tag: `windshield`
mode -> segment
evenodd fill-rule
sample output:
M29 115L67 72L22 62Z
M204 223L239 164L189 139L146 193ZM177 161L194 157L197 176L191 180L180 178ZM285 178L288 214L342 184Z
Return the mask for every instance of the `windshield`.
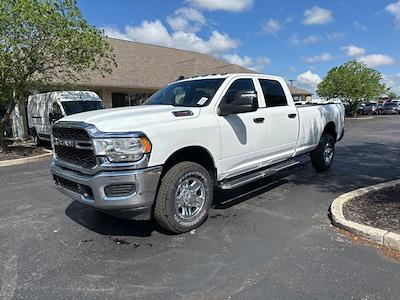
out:
M383 106L385 107L395 107L398 105L395 103L388 103Z
M66 115L70 115L78 113L83 112L101 109L104 109L105 107L101 101L65 101L60 103L62 104L62 105L66 114Z
M375 106L378 104L374 103L369 103L364 106L368 107Z
M162 105L185 106L192 107L208 105L215 94L225 79L221 78L219 79L206 79L185 81L173 83L165 87L154 94L143 103L145 105Z

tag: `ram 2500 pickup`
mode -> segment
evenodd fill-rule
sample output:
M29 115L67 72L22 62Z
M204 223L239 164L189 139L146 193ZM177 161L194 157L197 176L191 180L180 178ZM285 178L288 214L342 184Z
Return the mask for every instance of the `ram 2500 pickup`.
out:
M164 228L177 233L189 231L200 225L206 218L213 200L213 192L216 188L232 189L297 164L295 157L305 154L310 154L312 164L317 171L326 171L332 164L335 151L335 143L341 139L344 133L344 108L342 104L309 105L296 106L284 80L280 77L250 74L221 74L184 79L172 83L155 93L141 106L87 112L65 117L53 126L52 139L54 157L51 163L51 170L56 188L71 198L89 205L110 214L133 219L154 219Z

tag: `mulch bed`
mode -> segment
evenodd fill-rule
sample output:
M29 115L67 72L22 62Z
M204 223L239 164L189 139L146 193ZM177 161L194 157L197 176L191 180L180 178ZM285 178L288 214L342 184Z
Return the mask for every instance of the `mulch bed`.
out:
M45 149L40 147L20 146L9 146L8 150L9 151L0 153L0 161L10 160L22 158L31 157L48 153L44 150Z
M352 221L366 225L400 234L400 186L397 186L366 194L347 202L343 209L343 212L346 219Z

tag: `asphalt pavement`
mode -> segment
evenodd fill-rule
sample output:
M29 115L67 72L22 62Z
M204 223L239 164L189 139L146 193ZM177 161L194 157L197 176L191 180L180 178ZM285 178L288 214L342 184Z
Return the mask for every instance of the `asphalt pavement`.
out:
M153 221L139 222L117 219L70 200L53 189L47 161L0 169L0 299L100 299L104 298L183 299L398 299L400 295L400 263L386 256L376 248L354 243L329 223L329 205L339 195L356 188L400 178L400 116L376 116L372 118L346 121L346 134L344 140L338 143L334 166L327 173L316 173L309 162L290 171L252 184L229 193L217 193L215 204L207 221L193 232L180 235L171 235L161 229Z

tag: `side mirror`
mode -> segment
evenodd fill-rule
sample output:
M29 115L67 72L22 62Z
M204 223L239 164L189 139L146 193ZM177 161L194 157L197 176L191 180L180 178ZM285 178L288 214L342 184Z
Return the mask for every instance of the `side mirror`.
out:
M60 118L59 114L53 113L49 113L49 120L51 124L52 124L59 120Z
M224 103L220 105L219 110L219 115L224 116L241 113L252 112L258 110L258 102L257 93L254 91L239 91L235 94L233 103Z

